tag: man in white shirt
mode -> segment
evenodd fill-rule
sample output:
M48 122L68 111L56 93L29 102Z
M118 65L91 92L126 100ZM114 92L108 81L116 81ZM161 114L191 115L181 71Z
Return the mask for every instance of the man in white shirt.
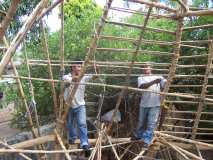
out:
M88 150L89 148L88 138L87 133L86 112L84 96L85 92L85 84L79 84L78 89L77 89L71 105L69 109L68 118L68 123L67 128L68 126L69 143L71 144L75 143L74 142L78 137L77 130L75 129L79 129L78 130L80 141L80 147L83 149ZM71 74L65 75L63 76L63 80L66 81L76 81L80 73L82 63L79 62L72 65L71 70ZM64 93L64 99L66 102L68 97L69 99L70 86L66 86ZM80 82L80 83L84 83L87 82L92 79L93 76L90 76L86 75L84 76L83 76ZM74 84L73 86L70 87L74 87Z
M160 94L156 93L159 92L163 89L166 82L166 80L162 76L158 76L152 75L152 70L151 65L147 64L143 70L144 74L143 76L138 77L138 87L142 89L146 89L151 91L153 92L144 92L142 93L139 107L139 120L137 128L135 132L134 133L134 138L132 139L140 139L144 142L144 146L147 147L151 144L155 127L157 123L160 111ZM144 123L147 122L146 124Z

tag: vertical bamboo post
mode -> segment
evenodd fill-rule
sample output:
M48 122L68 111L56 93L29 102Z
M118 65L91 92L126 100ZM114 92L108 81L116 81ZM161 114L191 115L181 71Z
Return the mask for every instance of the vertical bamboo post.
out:
M141 27L141 32L135 52L133 53L131 63L129 63L129 67L128 72L126 78L127 87L129 85L130 77L131 71L132 73L132 68L134 65L135 59L136 59L141 46L141 43L144 36L145 29L147 25L152 9L152 7L150 7L147 14L145 19L144 22L142 29ZM109 133L112 127L113 122L116 115L117 111L118 110L122 99L125 94L125 93L127 89L125 87L121 92L117 100L115 109L112 116L112 119L108 127L108 131L107 132Z
M32 118L29 107L27 103L26 97L24 93L24 92L20 78L15 79L17 80L17 82L20 94L26 110L29 124L31 129L32 134L34 138L38 137L37 133L36 135L35 129L34 127ZM15 65L14 64L12 58L10 62L11 63L13 70L13 74L18 77L19 77L19 75ZM8 48L9 45L6 40L7 39L3 38L5 44Z
M103 15L100 21L95 35L90 45L89 49L85 58L84 64L81 70L81 72L77 81L77 82L81 82L80 81L84 74L92 56L93 56L96 50L98 41L99 41L99 37L101 32L102 31L105 24L104 18L105 19L106 19L108 14L109 9L113 0L108 0L108 2L105 6ZM76 84L71 91L71 87L70 89L71 93L69 95L69 99L66 103L66 105L64 113L62 117L62 121L65 122L69 109L70 104L71 104L76 91L78 87L78 84Z
M28 74L29 80L29 88L31 96L32 103L37 103L35 101L35 99L34 89L31 78L31 73L29 63L27 54L26 49L25 43L24 45L24 49L25 59L27 67ZM37 108L36 104L35 104L34 109L35 113L36 125L38 131L38 135L41 136L40 129L39 121L38 116Z
M61 15L60 19L61 17L61 30L60 35L61 33L60 38L60 75L61 81L63 77L65 72L64 63L64 3L62 0L61 5L61 12L60 17ZM63 105L63 94L64 84L62 81L60 84L60 88L59 103L60 103L59 106L59 114L58 112L59 116L58 114L59 119L60 119L62 115Z
M164 88L163 92L168 93L169 90L173 80L175 78L175 74L178 63L178 62L180 55L181 45L181 41L183 29L183 22L184 18L182 17L181 16L178 20L178 22L176 32L176 41L174 49L174 53L175 53L172 59L171 66L170 66L168 75L167 82ZM164 109L161 109L161 115L159 124L158 129L161 130L162 125L165 119L165 113ZM162 95L161 98L161 102L162 104L166 97L166 95ZM180 12L177 14L180 14L185 10L180 9ZM187 3L187 0L184 1Z
M208 82L208 78L211 73L212 62L213 54L213 41L212 39L209 43L209 50L208 59L205 75L203 84L200 97L200 102L199 100L197 112L195 119L194 124L192 131L192 139L195 139L196 138L196 134L199 123L199 119L200 120L203 108L203 107L205 104L205 100L207 89Z
M44 47L44 51L46 58L47 56L48 70L48 74L50 79L52 80L54 79L53 76L51 64L49 52L48 48L48 44L46 35L45 30L42 19L40 22L42 33L43 43ZM56 118L57 118L58 109L57 98L55 87L55 83L53 82L54 81L50 82L50 84L53 100L54 106L54 110Z

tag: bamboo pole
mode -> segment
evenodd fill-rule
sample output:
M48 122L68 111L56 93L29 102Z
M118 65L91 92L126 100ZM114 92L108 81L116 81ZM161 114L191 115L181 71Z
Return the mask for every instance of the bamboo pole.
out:
M149 6L158 8L163 9L170 12L176 13L178 11L165 5L161 3L153 2L146 0L129 0L129 2L133 2L143 4L145 4Z
M152 7L150 7L148 11L147 15L144 21L143 28L142 26L141 31L138 43L136 48L134 52L133 53L132 57L131 62L129 65L129 67L126 77L126 81L127 85L129 85L130 77L132 71L132 67L134 66L135 59L136 59L140 49L141 42L144 36L145 30L146 27L152 10ZM108 126L107 131L109 133L111 132L112 124L113 126L114 119L120 106L120 104L122 100L122 99L128 90L127 88L123 88L120 93L118 98L116 102L115 108L112 115L110 123Z
M1 76L3 71L5 67L9 62L11 58L14 54L16 50L20 44L23 40L27 32L31 27L35 21L37 17L42 11L44 7L46 7L48 0L43 0L39 2L39 3L36 7L32 13L28 18L13 40L12 41L10 47L9 47L4 55L1 60L0 65L0 76Z
M143 150L142 148L141 152L132 160L137 160L142 157L143 157L143 153L144 154L146 150Z
M29 80L29 88L31 96L31 100L34 106L33 106L35 113L36 125L38 133L38 136L41 136L40 130L40 126L38 117L37 108L35 100L34 88L32 82L30 78L31 78L31 73L29 64L28 59L27 53L26 51L26 47L24 43L24 51L25 59L27 67L28 74ZM6 38L5 41L6 43Z
M172 144L167 142L167 141L163 139L164 140L162 140L159 142L165 144L165 145L170 147L171 148L179 154L186 160L190 160L184 153L179 150L176 146ZM161 139L162 139L162 138L161 137Z
M181 0L177 0L178 2L181 6L181 8L182 6L186 13L187 12L189 11L188 5L187 5Z
M47 14L59 4L63 2L65 0L56 0L55 2L50 5L52 6L50 6L41 13L37 19L37 21L39 21Z
M192 122L195 120L193 119L186 119L180 118L176 118L164 117L168 120L174 120L178 121L176 120L181 121ZM199 122L208 123L213 123L213 121L211 120L199 120Z
M145 12L137 10L125 8L117 7L112 7L109 9L116 11L124 12L126 13L137 14L146 16L147 14L147 12ZM151 15L150 13L151 18L157 18L155 19L164 18L171 20L176 20L173 15L165 14L156 14L152 13Z
M102 68L100 67L105 67L106 69L111 68L120 68L127 69L130 67L123 65L113 65L109 64L103 65L96 64L97 67ZM46 66L49 64L44 63L29 63L29 65L34 66ZM168 69L156 68L152 68L152 71L168 71ZM60 67L61 65L62 64L52 63L50 65L53 67ZM133 69L138 70L142 70L145 68L137 67L132 67ZM74 65L70 64L65 63L64 66L68 66L69 67ZM94 65L90 64L92 65L88 65L88 67L94 67Z
M196 145L205 147L210 148L212 149L213 147L213 145L211 144L206 143L193 140L179 137L170 135L168 134L161 133L160 131L155 131L155 135L158 136L168 138L175 140L176 140L188 143L196 144Z
M102 52L122 52L133 53L133 55L135 50L133 49L126 49L118 48L120 49L116 48L97 48L97 51ZM164 52L156 51L142 50L138 50L138 53L153 55L164 56L171 56L175 54L173 53Z
M144 28L142 27L144 26L133 24L121 22L109 21L105 19L104 18L105 23L116 25L130 27L138 29ZM164 29L157 28L151 27L146 26L145 29L146 30L147 30L159 33L164 33L172 35L175 35L175 32L173 31L168 30Z
M60 45L60 73L61 81L63 77L65 72L64 55L64 2L62 2L61 7L61 25L60 40L61 38ZM59 113L58 117L61 118L64 104L63 101L64 103L63 99L63 95L64 83L60 83L60 88L59 103Z
M188 31L189 29L189 31L197 29L206 29L213 28L213 24L208 24L206 25L195 26L189 27L184 27L183 29L184 31Z
M4 35L5 35L6 31L9 26L10 22L12 21L14 16L16 12L16 10L19 4L20 4L20 0L12 0L8 10L5 17L4 18L1 23L0 30L0 40L2 40Z
M209 14L209 16L213 15L213 9L207 9L209 10L205 10L193 11L189 11L180 15L180 17L184 17L199 16L208 16Z
M27 160L33 160L31 158L22 153L18 153L21 157ZM9 145L8 144L1 141L0 140L0 144L1 144L10 149L15 149Z
M35 138L37 138L39 135L38 136L39 132L40 134L39 129L40 128L37 128L38 132L38 135L36 132L35 129L32 118L29 107L27 101L23 88L20 78L17 78L16 81L17 81L18 87L23 103L26 110L27 116L28 120L27 118L32 134L32 137ZM14 64L12 59L11 57L10 62L11 63L13 70L13 74L18 77L19 77L19 75L15 65ZM10 46L9 45L5 37L4 36L3 40L6 46ZM44 147L42 145L38 148L44 149ZM38 127L39 127L39 123L38 125L37 123Z
M101 35L100 38L100 39L109 40L114 40L123 41L127 42L138 43L138 39L127 37L110 36L105 35ZM140 42L147 44L157 45L166 46L170 46L176 44L176 42L161 41L155 40L150 40L144 39ZM205 49L205 47L193 46L191 45L181 44L181 47L198 48L196 49Z
M40 22L40 25L42 33L43 45L44 53L47 59L48 69L48 71L49 79L53 79L52 67L51 66L50 57L49 52L47 39L44 26L43 23L42 19ZM51 91L53 100L54 108L55 115L56 119L58 115L58 107L57 96L55 88L55 86L54 82L50 82Z
M120 160L120 157L119 157L117 152L115 148L112 144L111 139L112 138L108 136L108 135L106 135L109 143L112 147L113 152L117 160Z
M54 130L56 137L57 140L64 152L65 151L66 151L67 150L63 143L63 142L60 136L57 131L58 130ZM72 160L71 156L66 152L65 153L65 157L66 155L67 160Z
M174 53L175 53L172 59L172 63L170 69L167 79L167 83L166 83L164 88L163 91L164 92L169 92L170 87L175 77L176 67L177 66L180 55L180 51L181 45L180 46L181 40L183 27L183 23L184 19L182 17L178 19L178 22L176 30L176 44L174 48ZM160 119L158 129L161 130L161 127L164 121L166 113L166 111L162 110L162 114L160 115ZM166 95L162 95L164 96L161 96L161 103L163 103L166 98ZM182 11L183 10L178 11L181 13Z
M45 154L43 153L50 154L65 153L75 153L85 151L82 149L74 149L63 151L65 150L50 150L52 151L48 150L35 150L19 149L7 149L1 148L0 151L0 153L34 153L34 154L38 153ZM113 146L117 146L127 144L132 142L130 141L126 142L117 143L113 144ZM110 145L104 145L106 146L101 146L102 149L109 148L113 147ZM94 150L94 148L89 149L92 150ZM130 139L129 137L128 139Z
M91 42L90 47L90 48L87 53L85 59L84 64L81 70L81 72L77 81L77 82L81 82L80 81L84 74L86 70L87 65L88 65L91 58L95 53L97 47L98 39L99 41L99 36L105 24L104 19L106 19L106 18L108 14L109 9L111 6L111 4L113 0L109 0L105 6L104 10L103 15L100 22L99 23L96 33L96 35ZM70 104L71 104L76 91L78 87L78 84L74 86L71 93L69 95L69 101L66 102L67 105L70 106ZM69 108L70 107L65 107L65 109L64 113L62 117L62 121L64 121L66 120L69 109ZM71 87L70 90L71 92Z
M183 153L188 156L196 160L205 160L203 159L202 159L194 154L189 152L188 151L181 148L180 147L168 142L164 139L163 142L164 144L168 145L173 148L177 149L179 152L178 153L180 153L180 152ZM188 160L188 157L187 158Z
M193 133L191 132L182 132L168 131L161 131L161 133L171 134L175 134L186 135L190 135ZM196 133L196 135L213 135L213 133Z
M160 92L156 92L145 89L141 89L132 87L125 86L113 85L97 83L92 83L88 82L86 83L82 83L72 82L66 81L66 83L70 83L76 85L74 84L79 84L95 86L99 86L112 88L117 89L122 89L126 88L128 90L135 92L150 92L162 95L178 97L187 98L196 99L200 99L200 97L192 95L193 94L176 93ZM31 80L35 80L39 81L50 82L52 81L56 83L56 82L59 83L62 81L60 80L43 79L41 78L32 78L31 76ZM28 77L18 76L19 77L15 76L3 76L1 77L8 78L16 78L25 79L29 79ZM213 99L209 98L205 98L206 101L213 102Z
M187 129L191 130L192 128L193 127L189 127L181 126L171 125L163 124L163 127L167 127L172 128L170 127L175 128ZM213 131L213 128L197 128L197 130L204 131Z
M201 97L201 99L198 105L198 107L196 117L194 123L194 125L192 131L192 139L195 139L196 138L196 134L199 123L199 121L201 117L201 113L205 104L205 100L204 99L206 98L207 86L208 82L208 78L211 73L212 62L213 54L213 42L212 40L210 44L209 42L209 53L208 60L207 64L206 71L203 83L203 85L200 97Z

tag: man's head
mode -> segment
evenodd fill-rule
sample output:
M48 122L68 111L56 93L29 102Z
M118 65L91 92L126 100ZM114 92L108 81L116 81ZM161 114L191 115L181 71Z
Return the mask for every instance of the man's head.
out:
M80 73L82 65L82 62L81 61L77 61L73 63L71 67L72 74L75 74L73 75L78 76Z
M146 74L151 74L152 72L152 68L151 64L148 64L148 63L144 65L143 73Z

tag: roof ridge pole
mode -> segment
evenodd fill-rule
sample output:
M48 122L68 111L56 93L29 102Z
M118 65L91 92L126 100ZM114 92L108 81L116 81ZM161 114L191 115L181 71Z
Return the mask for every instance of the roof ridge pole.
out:
M184 27L183 20L184 22L184 17L179 17L178 20L176 31L176 41L174 49L174 53L175 53L172 59L172 62L169 71L167 79L167 84L166 82L165 87L163 91L164 93L168 93L169 90L172 82L175 77L176 67L177 69L178 62L180 55L181 45L181 41L183 30L183 25ZM162 110L161 113L160 120L158 128L158 130L161 130L162 125L164 120L165 120L165 114L166 114L164 110ZM182 8L180 8L178 13L177 13L178 15L186 11ZM166 97L166 95L162 95L161 98L161 102L162 104ZM187 6L187 0L184 0L184 4L185 2Z
M212 63L213 53L213 41L210 41L209 44L209 52L207 65L205 73L203 85L200 96L200 100L198 104L197 113L195 118L194 125L192 131L192 139L195 139L196 138L196 134L199 123L201 116L202 113L201 113L203 109L203 107L205 104L205 100L207 89L208 82L208 78L211 72Z
M100 21L98 26L94 37L92 41L91 42L90 47L86 55L83 67L82 68L78 79L77 82L81 82L80 81L86 71L87 66L90 64L90 60L93 55L95 54L97 46L97 44L99 40L100 33L101 33L105 24L104 19L106 19L107 16L113 0L108 0L108 1L105 6L103 15ZM64 103L66 103L64 114L62 116L62 122L65 122L69 109L69 107L72 101L77 89L79 84L76 84L73 88L71 93L69 95L68 101ZM70 87L69 89L71 89Z
M48 1L49 0L41 0L32 13L25 22L24 24L15 37L12 41L9 47L4 55L1 60L0 65L0 76L1 76L5 67L9 62L12 57L15 53L16 50L20 44L23 40L25 36L26 35L28 30L32 27L33 23L35 22L37 17L47 5Z

